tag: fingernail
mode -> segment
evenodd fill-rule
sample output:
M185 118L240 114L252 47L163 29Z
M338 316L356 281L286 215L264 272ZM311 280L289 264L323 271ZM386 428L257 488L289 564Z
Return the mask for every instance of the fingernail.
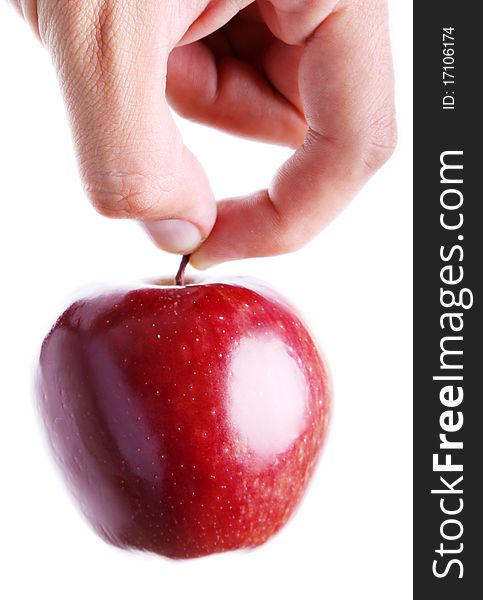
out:
M190 259L190 265L199 270L204 270L216 263L212 261L207 260L205 256L204 257L202 252L195 252Z
M202 237L198 228L190 222L177 219L153 221L144 221L141 223L157 246L166 251L181 254L187 254L192 252L202 243Z

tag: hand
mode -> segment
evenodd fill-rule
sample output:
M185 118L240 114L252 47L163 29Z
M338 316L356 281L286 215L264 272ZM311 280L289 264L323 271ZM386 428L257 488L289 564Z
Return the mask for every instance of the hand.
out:
M198 268L237 258L285 253L303 246L342 210L374 171L386 161L394 148L396 135L392 71L385 0L221 0L14 0L52 55L69 114L80 170L87 193L98 211L107 216L139 219L159 246L172 252L193 253L191 261ZM167 99L181 115L250 138L297 147L294 154L275 175L269 189L216 204L206 176L197 160L185 146L170 114Z

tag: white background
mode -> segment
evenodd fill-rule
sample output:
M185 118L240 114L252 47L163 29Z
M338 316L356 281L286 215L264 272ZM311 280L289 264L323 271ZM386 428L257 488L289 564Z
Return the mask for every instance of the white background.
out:
M0 2L0 476L0 596L6 600L45 598L52 600L155 598L240 599L299 598L408 600L412 594L412 500L411 247L412 19L410 2L391 1L392 36L395 59L400 137L397 153L340 218L303 250L288 256L231 263L215 268L216 273L251 274L266 280L299 306L319 338L332 366L336 392L331 432L315 479L297 515L280 534L260 549L180 562L117 550L100 541L90 530L68 496L46 449L33 398L32 380L40 343L53 321L84 285L94 282L129 281L175 272L178 259L159 252L134 223L103 219L87 204L79 183L67 123L50 60L20 18ZM285 150L239 140L184 122L183 136L205 166L218 197L241 194L266 185L275 169L289 153Z

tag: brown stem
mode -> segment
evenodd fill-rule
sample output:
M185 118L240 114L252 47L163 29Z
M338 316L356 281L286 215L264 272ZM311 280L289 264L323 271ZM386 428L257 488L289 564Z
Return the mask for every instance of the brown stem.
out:
M190 254L188 254L183 256L177 273L175 277L175 284L178 286L183 286L184 284L184 276L186 267L189 262L190 256Z

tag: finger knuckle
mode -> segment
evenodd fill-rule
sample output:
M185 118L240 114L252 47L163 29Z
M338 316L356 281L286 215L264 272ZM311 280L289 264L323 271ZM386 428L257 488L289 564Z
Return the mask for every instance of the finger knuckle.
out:
M394 111L390 110L370 121L364 133L364 142L362 145L362 159L366 167L371 171L375 171L381 167L392 156L397 144L397 123Z
M276 234L273 239L273 254L282 254L294 252L306 245L307 241L306 237L300 223L293 221L292 219L279 217L277 221L277 224L274 230Z
M95 209L103 216L117 218L142 218L151 211L158 198L148 178L141 174L118 171L107 171L87 178L85 187L87 194Z

